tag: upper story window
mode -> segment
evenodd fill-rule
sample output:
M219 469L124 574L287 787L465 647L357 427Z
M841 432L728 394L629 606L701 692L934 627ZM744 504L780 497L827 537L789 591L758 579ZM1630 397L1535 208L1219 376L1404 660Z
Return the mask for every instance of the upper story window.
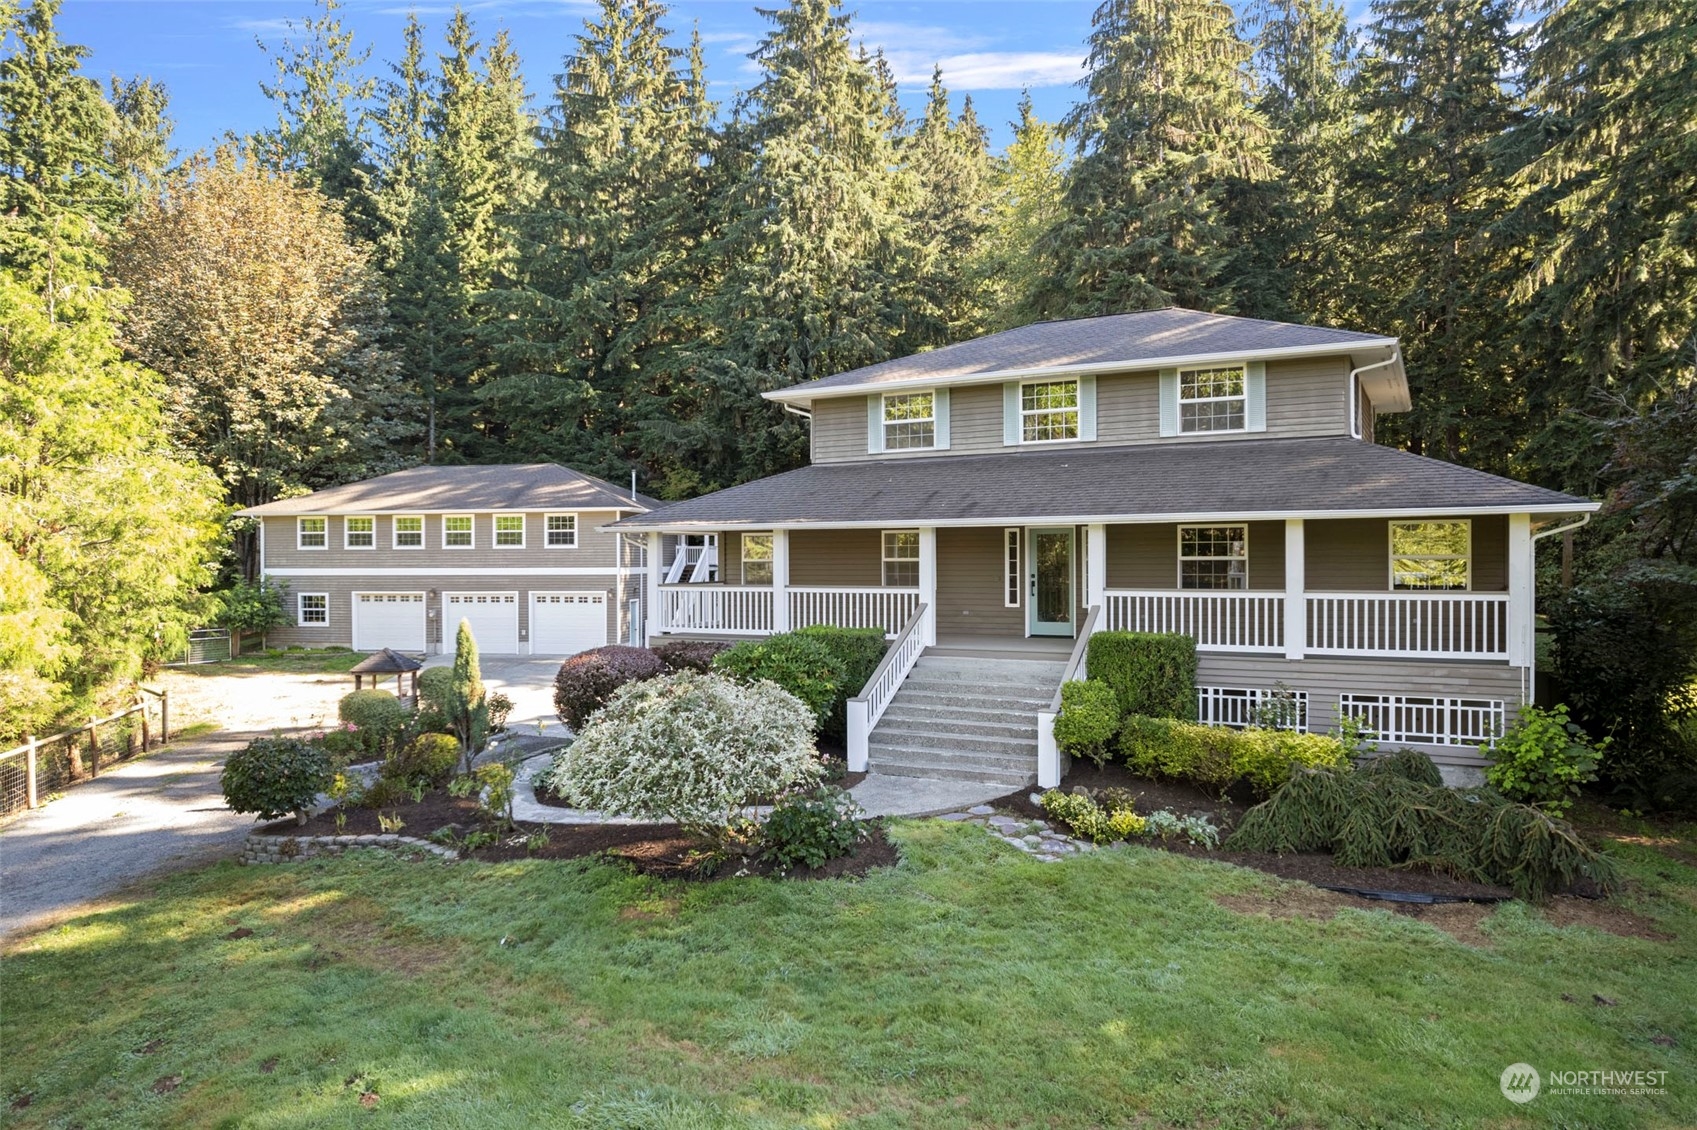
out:
M422 548L424 544L424 521L423 516L397 516L393 518L393 544L396 549Z
M551 548L575 548L577 544L577 523L575 514L550 514L545 516L545 545Z
M1465 590L1470 588L1471 544L1471 523L1465 519L1456 521L1390 522L1390 555L1391 587L1396 590Z
M1247 588L1247 525L1179 526L1179 588L1195 590L1239 590Z
M1078 439L1080 435L1079 384L1077 380L1027 383L1020 385L1020 438L1023 443L1051 442Z
M443 517L443 546L448 549L461 548L472 548L474 543L473 517L468 515L448 515Z
M370 549L375 547L375 519L371 517L344 517L344 546L348 549Z
M1246 374L1243 365L1191 370L1180 370L1178 376L1178 400L1180 433L1247 430L1247 405Z
M497 514L493 520L495 546L503 548L523 548L525 544L525 517L521 514Z
M324 517L299 517L297 521L297 548L305 550L321 550L328 548L328 519Z
M936 426L935 397L932 391L902 394L887 394L882 397L883 425L883 446L885 450L928 449L936 446Z
M899 587L917 587L919 583L919 531L884 531L883 536L883 581L886 586Z
M773 535L769 533L745 534L741 536L742 575L744 584L772 584L774 579L773 564Z

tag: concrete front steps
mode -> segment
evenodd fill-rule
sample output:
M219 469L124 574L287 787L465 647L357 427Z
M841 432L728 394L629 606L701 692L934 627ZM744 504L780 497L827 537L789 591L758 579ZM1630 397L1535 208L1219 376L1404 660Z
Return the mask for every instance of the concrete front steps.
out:
M1049 707L1065 666L1063 661L992 658L938 654L930 648L920 658L869 737L869 772L882 775L983 782L1006 785L1010 790L1035 783L1037 768L1037 711Z

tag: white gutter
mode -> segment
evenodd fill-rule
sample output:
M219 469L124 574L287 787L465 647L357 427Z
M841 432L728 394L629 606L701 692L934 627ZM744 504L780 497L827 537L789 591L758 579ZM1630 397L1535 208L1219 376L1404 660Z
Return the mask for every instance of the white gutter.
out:
M1579 520L1555 526L1531 534L1531 541L1535 543L1542 539L1556 534L1570 532L1578 529L1588 524L1592 512L1599 508L1601 504L1592 504L1591 510L1581 514Z
M1174 367L1347 354L1378 349L1399 350L1398 338L1382 337L1355 341L1248 351L1191 354L954 374L942 373L906 378L819 387L816 382L763 393L764 398L778 402L809 402L816 396L834 396L914 388L999 383L1007 380L1122 372L1143 372Z
M790 414L811 422L812 418L812 412L798 408L786 401L781 405L786 412Z
M1391 357L1385 361L1358 367L1350 371L1346 380L1346 402L1348 406L1349 424L1351 437L1357 440L1363 439L1360 423L1359 406L1359 378L1362 373L1401 362L1400 344L1394 349Z

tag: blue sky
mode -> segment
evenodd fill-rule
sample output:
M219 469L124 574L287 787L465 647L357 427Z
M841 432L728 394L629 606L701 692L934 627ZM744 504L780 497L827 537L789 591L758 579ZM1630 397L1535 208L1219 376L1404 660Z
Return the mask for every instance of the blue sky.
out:
M93 49L86 70L94 76L147 74L166 83L171 94L177 146L185 152L210 144L227 130L250 131L270 125L275 115L257 84L270 76L269 62L255 42L256 35L274 43L286 33L285 21L311 12L309 0L67 0L58 23L62 37ZM886 51L901 83L904 104L917 113L934 63L941 63L956 100L970 92L999 149L1006 142L1021 88L1028 85L1040 115L1058 119L1075 98L1094 3L1077 0L930 0L926 3L869 1L855 4L857 37ZM470 0L465 6L485 36L505 26L514 38L533 94L542 97L590 6L574 0ZM671 23L682 37L698 25L705 39L713 96L725 105L755 78L748 55L768 25L750 0L681 0L671 6ZM373 66L397 56L407 11L416 9L435 41L453 8L451 1L350 0L343 18L373 50Z

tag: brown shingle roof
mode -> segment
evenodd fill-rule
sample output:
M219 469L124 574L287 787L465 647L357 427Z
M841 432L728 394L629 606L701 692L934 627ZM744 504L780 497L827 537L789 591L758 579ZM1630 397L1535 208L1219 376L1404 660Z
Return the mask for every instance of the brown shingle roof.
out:
M662 504L593 476L553 463L512 465L422 466L238 511L243 516L362 513L521 510L589 510L593 509L648 510Z

